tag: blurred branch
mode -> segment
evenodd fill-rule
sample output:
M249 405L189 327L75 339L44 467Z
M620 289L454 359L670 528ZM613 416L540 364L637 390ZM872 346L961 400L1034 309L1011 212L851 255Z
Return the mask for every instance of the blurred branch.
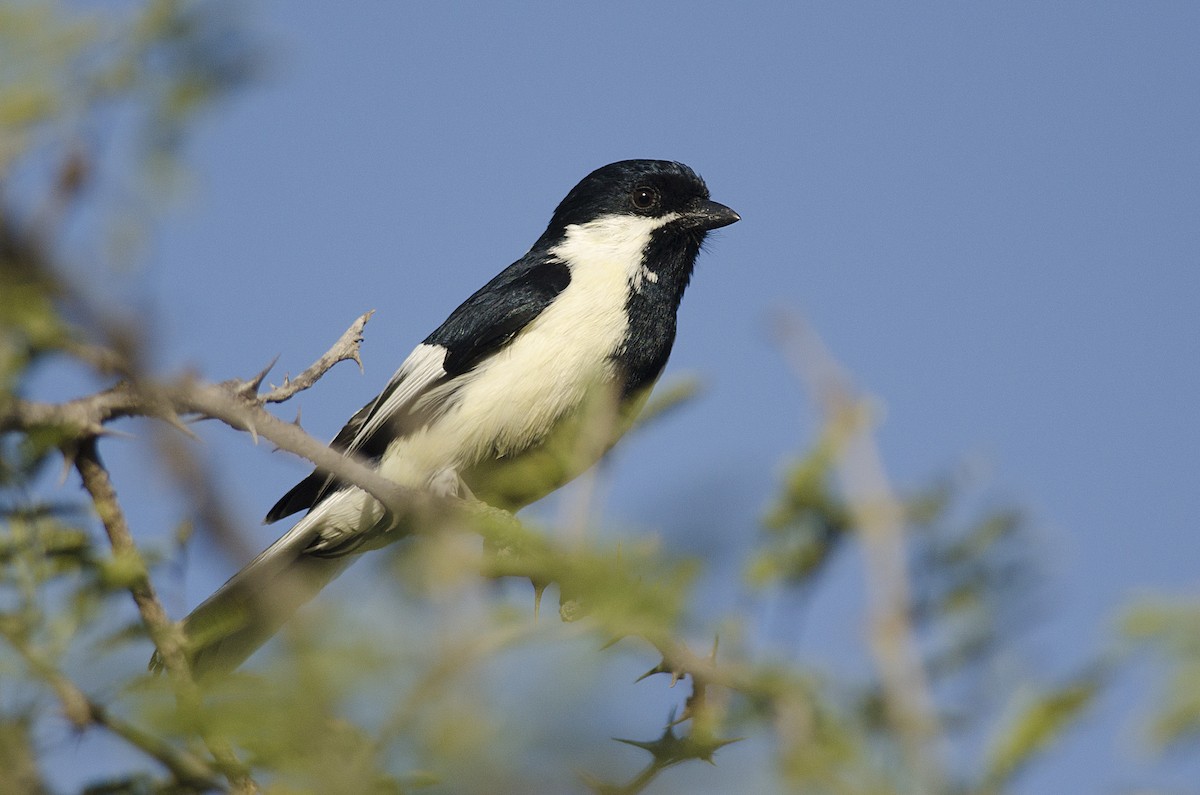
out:
M18 653L32 672L55 692L65 716L78 731L90 725L104 728L151 756L167 768L180 784L195 790L206 791L218 786L219 774L203 760L184 749L180 749L112 714L102 705L92 700L74 682L35 652L16 629L0 621L0 633Z
M858 530L866 566L866 585L870 613L868 638L881 681L886 713L895 731L919 792L934 793L944 789L944 775L936 751L940 729L929 683L920 654L911 615L913 599L908 570L903 507L893 492L870 430L872 415L867 399L855 392L847 376L814 332L796 316L784 316L779 329L786 353L821 409L834 452L834 462L853 524Z
M127 586L171 680L182 710L198 715L201 703L200 692L193 678L184 650L184 635L180 626L169 619L151 583L145 562L133 539L107 471L99 460L95 436L84 439L73 451L75 466L104 526L119 565L126 572ZM253 793L259 790L226 741L207 735L203 737L222 770L239 793Z
M33 730L32 722L27 715L0 718L0 770L4 770L6 791L12 795L48 795L51 791L44 781L38 766L38 748L32 736Z
M164 659L169 673L178 688L191 682L189 665L183 651L184 636L181 629L170 621L151 583L145 562L132 537L107 471L99 460L95 437L87 437L74 449L74 464L102 522L119 566L126 574L127 585L149 634Z

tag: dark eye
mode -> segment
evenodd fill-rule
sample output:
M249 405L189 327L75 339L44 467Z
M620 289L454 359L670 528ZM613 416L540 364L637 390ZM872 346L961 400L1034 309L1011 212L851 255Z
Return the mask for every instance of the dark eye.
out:
M649 210L659 203L659 194L657 190L648 186L641 186L634 189L631 195L631 200L634 207L639 210Z

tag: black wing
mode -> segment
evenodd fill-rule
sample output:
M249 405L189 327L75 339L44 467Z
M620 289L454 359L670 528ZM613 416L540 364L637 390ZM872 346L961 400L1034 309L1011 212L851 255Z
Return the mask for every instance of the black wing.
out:
M482 361L503 348L565 289L571 279L568 267L559 260L529 255L506 269L464 302L407 358L379 396L355 413L330 444L332 448L345 453L354 453L371 459L380 457L391 442L422 426L437 407L424 406L417 412L413 404L430 389L470 371ZM313 507L343 484L318 468L289 491L269 511L264 521L269 523Z
M569 284L570 274L567 265L555 259L540 259L530 264L523 260L501 273L456 309L443 324L425 340L425 344L440 345L447 350L444 369L453 377L469 371L482 360L504 347L513 337L544 310Z

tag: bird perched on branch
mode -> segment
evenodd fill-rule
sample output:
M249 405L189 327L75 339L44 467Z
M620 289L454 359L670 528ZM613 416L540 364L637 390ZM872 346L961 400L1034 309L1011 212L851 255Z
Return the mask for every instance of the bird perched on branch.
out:
M356 413L331 443L334 448L370 460L381 475L401 485L446 496L471 497L511 512L538 500L593 465L630 426L667 362L676 333L676 313L707 232L739 221L738 213L710 199L706 184L685 164L655 160L626 160L598 168L577 184L557 207L545 231L525 254L465 301L406 358L380 395ZM239 665L277 630L290 614L336 576L361 551L383 545L404 534L381 504L366 492L317 470L285 494L266 515L269 523L304 510L307 515L184 619L188 657L198 675L227 671Z

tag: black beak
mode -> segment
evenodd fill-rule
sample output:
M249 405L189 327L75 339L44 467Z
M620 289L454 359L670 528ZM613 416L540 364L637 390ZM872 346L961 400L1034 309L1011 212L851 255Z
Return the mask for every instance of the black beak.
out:
M740 220L740 215L729 207L709 200L703 200L696 203L693 208L688 211L687 215L691 226L708 231L732 224Z

